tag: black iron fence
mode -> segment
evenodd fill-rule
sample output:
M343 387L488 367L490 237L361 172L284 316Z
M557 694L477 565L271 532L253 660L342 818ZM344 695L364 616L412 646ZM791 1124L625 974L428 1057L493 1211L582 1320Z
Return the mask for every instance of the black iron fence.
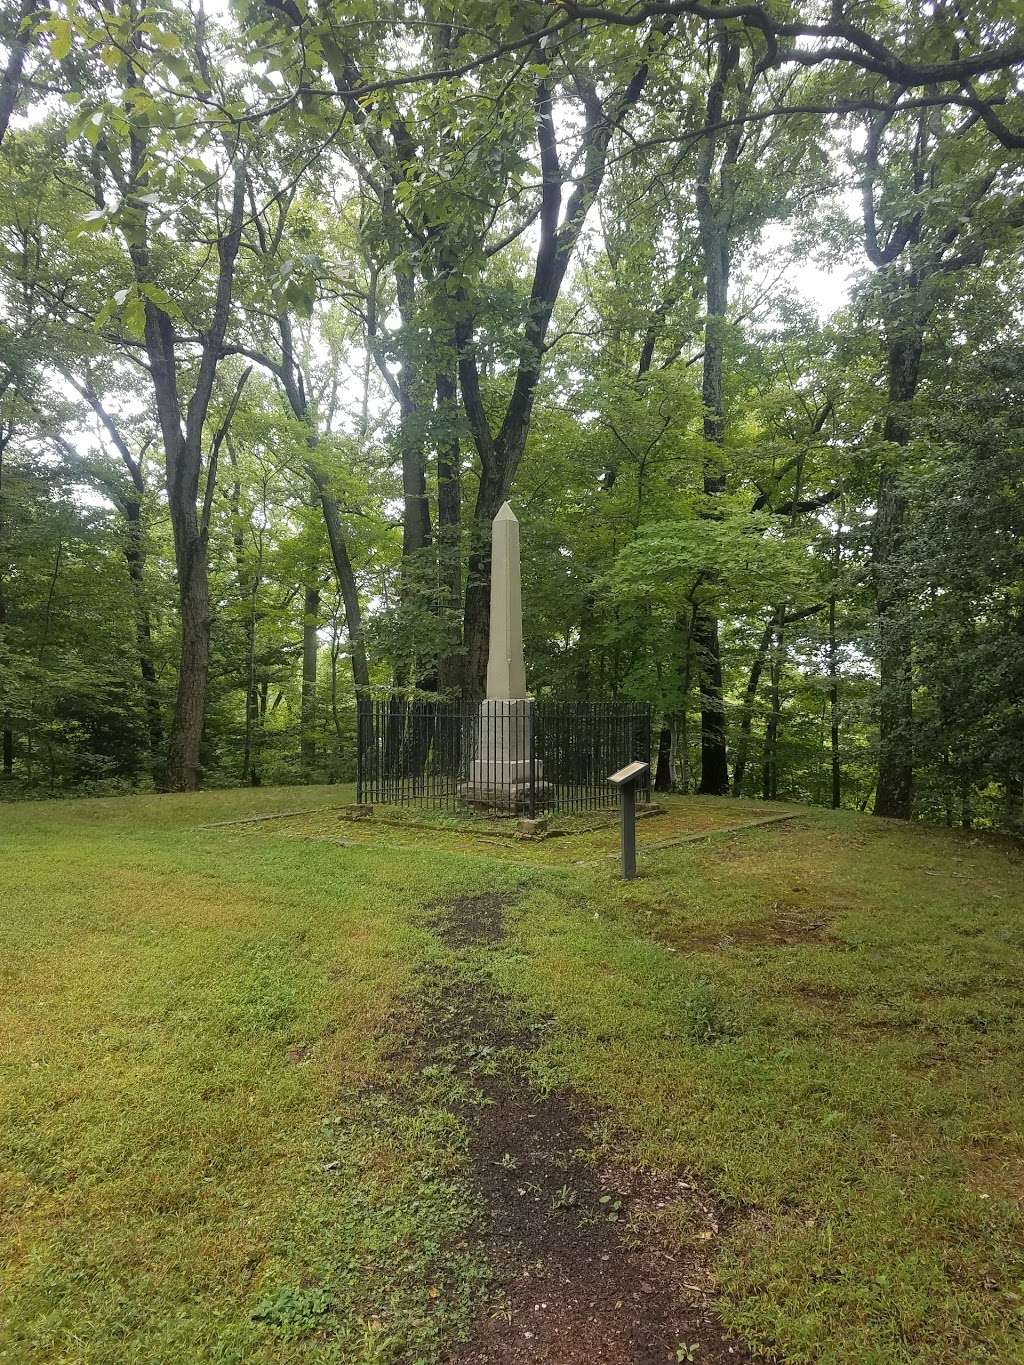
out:
M606 777L635 759L651 763L651 706L634 702L576 703L541 700L487 701L475 704L395 698L359 701L357 801L369 804L422 804L451 809L468 807L532 815L548 811L577 811L615 806L618 797ZM650 798L650 779L637 794L642 802Z

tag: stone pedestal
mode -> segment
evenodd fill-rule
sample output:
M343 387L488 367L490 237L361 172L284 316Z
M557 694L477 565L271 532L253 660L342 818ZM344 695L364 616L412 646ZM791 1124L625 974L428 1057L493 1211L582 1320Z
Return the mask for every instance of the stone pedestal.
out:
M460 792L466 802L483 807L513 811L530 804L531 783L535 784L539 803L543 774L542 763L530 761L532 698L488 698L481 703L476 727L474 754L469 770L469 779Z

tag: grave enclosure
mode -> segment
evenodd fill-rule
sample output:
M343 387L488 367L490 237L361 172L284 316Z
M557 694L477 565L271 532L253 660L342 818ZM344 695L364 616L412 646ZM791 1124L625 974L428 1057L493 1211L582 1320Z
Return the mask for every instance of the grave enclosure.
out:
M618 797L607 776L634 760L651 762L651 709L648 704L624 701L574 702L532 698L527 694L523 648L518 521L506 502L493 522L490 630L486 696L479 704L402 698L359 699L357 801L368 804L419 804L534 816L553 810L574 811L615 806ZM650 799L649 779L636 793L642 802Z

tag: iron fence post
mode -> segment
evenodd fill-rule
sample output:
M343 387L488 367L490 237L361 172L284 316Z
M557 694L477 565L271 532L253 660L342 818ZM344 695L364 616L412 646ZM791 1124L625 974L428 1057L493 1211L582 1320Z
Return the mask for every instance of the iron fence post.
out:
M536 754L535 731L535 703L531 698L527 705L529 757L529 815L531 819L535 819L536 809Z

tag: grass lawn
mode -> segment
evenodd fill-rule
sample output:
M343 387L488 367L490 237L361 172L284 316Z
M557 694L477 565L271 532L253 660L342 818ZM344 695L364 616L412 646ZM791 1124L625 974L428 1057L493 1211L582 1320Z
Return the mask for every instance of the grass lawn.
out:
M524 1063L541 1097L569 1088L593 1101L622 1160L690 1175L728 1211L709 1251L720 1319L751 1347L793 1362L1024 1361L1024 1077L1024 857L1006 842L805 809L794 821L643 852L638 882L617 882L613 864L579 867L594 833L539 844L535 865L454 833L377 839L326 816L210 830L200 825L352 799L344 790L309 789L0 806L0 1360L61 1362L442 1361L494 1295L468 1164L472 1133L452 1075L406 1056L439 972L469 972L522 1020L550 1021ZM456 950L435 934L426 906L495 890L511 895L502 942ZM671 821L740 822L766 814L760 802L672 802ZM680 1205L664 1211L680 1250L710 1234Z

